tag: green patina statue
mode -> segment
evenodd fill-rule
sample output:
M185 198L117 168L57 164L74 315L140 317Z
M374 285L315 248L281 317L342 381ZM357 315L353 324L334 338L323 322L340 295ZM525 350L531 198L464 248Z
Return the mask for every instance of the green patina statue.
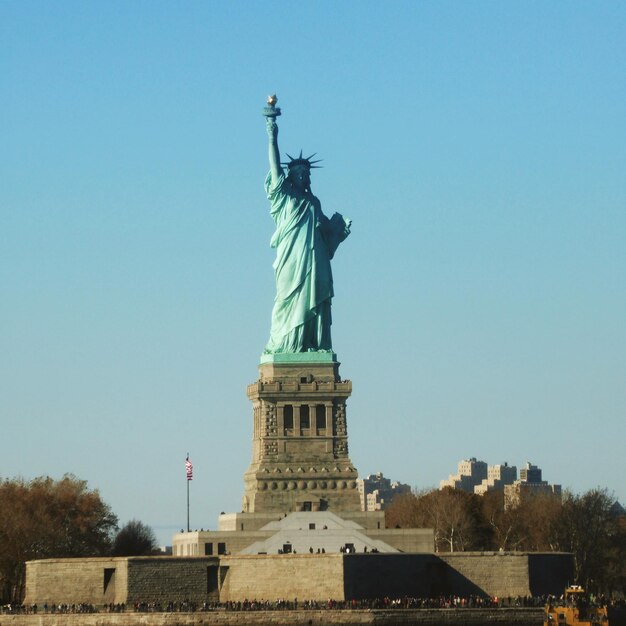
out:
M310 187L310 172L316 162L309 157L289 157L289 163L281 163L277 140L278 132L276 117L282 113L275 106L277 96L270 96L263 112L267 119L270 171L266 179L265 188L271 204L270 212L276 224L276 229L270 244L277 251L275 263L276 296L272 314L270 338L264 352L268 354L314 352L332 352L331 331L331 301L333 294L333 282L330 262L339 244L349 235L351 222L336 212L330 220L322 213L320 201L312 193ZM287 176L282 168L287 165Z

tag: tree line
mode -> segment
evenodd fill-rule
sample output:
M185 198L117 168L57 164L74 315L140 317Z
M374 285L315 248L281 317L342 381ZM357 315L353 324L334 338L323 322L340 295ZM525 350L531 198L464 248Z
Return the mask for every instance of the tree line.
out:
M117 517L102 499L98 491L88 488L87 482L72 475L66 475L58 481L48 477L40 477L28 482L20 478L0 480L0 602L21 602L24 596L25 574L25 562L31 560L49 558L105 556L126 556L152 553L156 547L156 539L151 528L136 520L132 520L119 529Z
M479 496L450 488L398 495L385 512L387 528L433 528L436 551L557 551L573 553L576 583L595 593L626 592L626 514L605 489L594 489L580 495L565 492L563 498L546 495L522 495L517 506L505 508L502 492L492 492ZM60 481L45 476L29 481L21 479L0 479L0 602L21 602L24 595L26 561L47 558L105 556L127 556L152 554L156 547L156 539L151 528L134 519L119 529L117 517L96 490L89 489L87 482L66 474Z
M626 517L622 508L605 489L593 489L580 495L566 492L562 498L547 494L522 494L516 506L505 507L503 491L489 492L481 496L447 487L441 490L423 491L396 496L385 511L387 528L433 527L436 551L548 551L569 552L573 553L576 583L595 593L626 593Z

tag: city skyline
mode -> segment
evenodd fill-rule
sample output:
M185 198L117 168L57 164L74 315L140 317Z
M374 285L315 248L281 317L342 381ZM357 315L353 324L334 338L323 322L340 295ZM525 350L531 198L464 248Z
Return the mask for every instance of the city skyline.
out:
M323 167L312 174L312 188L329 217L336 210L352 220L352 233L334 257L333 343L343 377L354 382L347 410L351 458L361 477L377 472L419 488L435 487L460 458L533 459L551 480L579 493L600 485L626 503L626 385L626 179L626 43L622 35L626 6L612 2L550 4L321 2L309 5L222 3L33 2L1 2L0 99L5 147L0 156L0 417L3 440L0 477L75 474L99 490L123 524L134 517L154 527L161 544L186 524L186 454L192 459L191 528L214 528L220 511L241 511L243 474L251 459L252 407L246 396L269 335L274 284L270 238L274 228L262 184L268 171L266 125L261 113L268 93L279 95L281 150L292 154L317 152Z

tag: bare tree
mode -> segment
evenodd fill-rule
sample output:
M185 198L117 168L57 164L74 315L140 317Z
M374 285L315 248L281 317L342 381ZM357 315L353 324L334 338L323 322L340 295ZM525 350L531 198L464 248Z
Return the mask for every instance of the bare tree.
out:
M470 549L473 537L475 520L470 511L469 503L471 496L462 491L449 488L444 488L443 490L433 491L425 500L435 531L435 543L437 551L456 551Z
M131 520L120 529L114 540L112 554L115 556L134 556L149 555L153 553L157 547L156 542L156 538L153 529L140 521L136 520Z
M482 497L483 499L483 513L486 523L488 523L492 531L492 544L495 549L500 550L510 550L517 549L519 545L519 520L513 509L505 509L504 504L504 493L500 490L485 493Z
M436 551L454 551L480 548L485 549L491 546L490 530L482 514L481 503L477 496L449 488L434 490L412 494L404 494L395 498L386 513L387 526L414 527L432 528L434 533Z
M393 499L391 503L385 510L385 521L387 528L410 528L425 527L426 521L419 506L419 500L427 492L423 491L422 492L398 494Z
M578 496L568 493L564 503L563 525L561 530L563 545L574 554L577 582L589 590L597 592L610 591L613 584L608 578L609 566L612 551L619 546L620 536L620 523L612 511L615 500L605 489L596 488ZM623 561L626 555L622 553L618 558Z

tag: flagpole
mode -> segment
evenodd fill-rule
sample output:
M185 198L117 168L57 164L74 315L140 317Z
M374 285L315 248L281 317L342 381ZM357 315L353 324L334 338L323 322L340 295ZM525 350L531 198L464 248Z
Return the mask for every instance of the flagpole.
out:
M189 484L192 478L192 466L191 462L189 458L189 453L187 452L186 460L185 464L186 468L187 497L187 532L190 532L190 508L189 497L190 489Z

